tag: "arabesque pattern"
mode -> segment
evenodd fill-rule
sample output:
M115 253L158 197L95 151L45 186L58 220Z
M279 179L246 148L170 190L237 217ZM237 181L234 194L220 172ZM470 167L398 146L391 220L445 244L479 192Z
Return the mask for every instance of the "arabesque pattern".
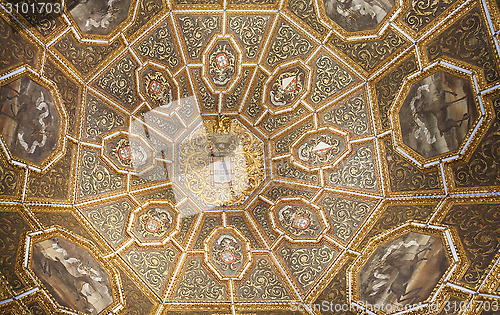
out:
M497 314L500 310L500 2L493 0L67 0L61 12L22 13L42 0L0 1L0 314L264 314L390 314L402 310L402 314Z

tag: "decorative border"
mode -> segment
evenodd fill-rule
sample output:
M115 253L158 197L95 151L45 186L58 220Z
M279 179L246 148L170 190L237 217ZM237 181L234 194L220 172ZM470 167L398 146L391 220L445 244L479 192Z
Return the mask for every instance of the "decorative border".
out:
M89 82L93 77L103 69L102 65L106 65L116 58L126 50L126 44L123 38L118 36L114 38L112 42L118 42L119 46L104 59L100 63L101 66L93 68L88 74L84 75L76 68L74 64L65 57L55 46L65 35L69 35L74 43L83 45L107 47L111 43L104 43L99 41L87 42L83 41L79 39L74 27L64 33L59 37L58 41L53 42L48 48L52 54L54 54L58 60L65 60L64 65L72 70L73 73L78 74L81 79L85 82Z
M451 210L454 205L466 205L489 204L500 204L500 196L491 196L487 197L479 196L474 197L464 196L454 196L446 199L443 204L439 209L431 219L428 224L434 224L439 225L445 217L447 213ZM492 284L485 280L488 278L488 271L492 271L495 266L495 264L500 258L500 252L498 252L492 261L486 269L484 274L478 282L479 284L473 287L462 282L461 282L459 277L451 280L455 282L460 284L459 285L467 289L472 290L479 290L484 285L487 290L488 288L488 282L490 285ZM461 244L461 240L455 232L454 243Z
M497 81L488 84L484 75L483 69L479 67L469 64L469 63L445 56L440 56L437 60L456 66L474 73L477 78L478 78L477 83L481 90L494 87L499 82ZM458 12L445 22L440 25L438 29L445 31L460 19L467 15L474 7L478 7L481 14L482 20L486 25L486 32L490 35L487 21L483 7L474 1L472 1L467 3L464 7L457 11ZM434 32L427 37L416 44L418 50L421 52L420 57L423 68L424 67L433 63L430 60L425 48L433 40L443 33L441 32ZM493 57L498 67L500 64L500 58L497 52ZM495 48L496 46L491 36L488 36L488 40L491 47Z

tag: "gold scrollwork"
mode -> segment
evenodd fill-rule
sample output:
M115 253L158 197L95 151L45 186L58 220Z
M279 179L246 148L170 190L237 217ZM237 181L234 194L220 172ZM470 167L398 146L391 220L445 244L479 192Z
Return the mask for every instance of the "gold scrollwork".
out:
M230 120L226 117L219 117L216 121L212 120L205 121L204 126L197 129L180 144L180 162L181 180L186 186L200 201L209 206L230 205L241 204L260 184L264 178L263 161L263 144L250 132L235 120Z

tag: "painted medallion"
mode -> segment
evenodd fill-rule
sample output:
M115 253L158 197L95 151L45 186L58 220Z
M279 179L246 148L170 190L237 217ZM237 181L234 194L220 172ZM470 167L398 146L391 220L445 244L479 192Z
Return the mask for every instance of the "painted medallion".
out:
M100 313L113 303L113 297L111 286L110 277L95 258L85 249L61 237L54 237L49 239L38 242L33 245L32 260L31 266L34 272L57 302L61 305L78 311L82 313L95 315Z
M405 305L411 305L422 302L428 298L450 265L446 254L446 250L440 238L425 234L410 232L391 241L380 245L371 255L359 272L359 284L360 296L363 301L376 305L384 305L396 308Z
M211 52L209 56L209 74L211 79L215 85L220 86L225 86L231 79L235 73L236 65L236 57L235 53L233 49L230 45L228 41L221 41L216 44L214 48Z
M243 262L243 256L242 247L236 238L231 235L227 234L220 235L212 246L212 257L215 264L222 274L229 275L235 274L238 269L242 266Z
M127 139L119 139L116 144L111 144L111 150L109 154L110 157L114 158L114 160L119 162L122 166L127 167L132 167L132 153L129 140Z
M395 4L395 0L323 0L326 15L346 31L351 32L363 31L376 29L381 24L392 9Z
M270 101L274 106L279 107L292 104L298 97L304 89L305 85L305 71L300 67L295 67L288 70L283 71L273 83L270 92L269 97Z
M300 238L312 238L317 236L321 230L321 226L317 217L318 216L304 207L299 205L284 205L277 211L278 219L279 223L283 229L287 231L293 235Z
M466 138L469 131L474 128L474 123L478 116L473 90L469 81L444 71L438 71L412 85L399 112L399 120L403 142L425 158L430 158L459 149Z
M41 164L53 151L57 149L60 132L61 122L61 117L59 113L54 99L50 91L27 76L24 76L0 88L0 131L5 144L12 155L18 158L29 161L35 164Z
M75 21L80 30L83 34L102 35L108 35L120 25L127 17L131 3L131 0L74 0L72 1L68 1L67 8L70 15Z
M333 162L339 155L343 151L344 147L344 143L342 139L329 134L320 134L312 137L306 140L298 149L298 158L302 161L309 165L314 166L319 166L323 164L327 164Z
M148 99L154 107L168 108L172 105L173 97L172 85L167 78L162 72L154 70L149 70L144 74L142 78L143 82L143 88L146 95Z
M163 208L154 207L149 209L138 217L135 231L137 236L143 240L161 240L168 232L172 230L173 226L173 218L171 213L167 209Z

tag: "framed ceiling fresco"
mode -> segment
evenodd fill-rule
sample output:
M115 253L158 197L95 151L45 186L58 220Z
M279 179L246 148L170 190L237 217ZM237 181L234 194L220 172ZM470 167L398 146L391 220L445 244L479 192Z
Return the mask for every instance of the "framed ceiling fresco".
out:
M0 0L0 314L270 314L500 314L500 1L489 0L58 0Z

